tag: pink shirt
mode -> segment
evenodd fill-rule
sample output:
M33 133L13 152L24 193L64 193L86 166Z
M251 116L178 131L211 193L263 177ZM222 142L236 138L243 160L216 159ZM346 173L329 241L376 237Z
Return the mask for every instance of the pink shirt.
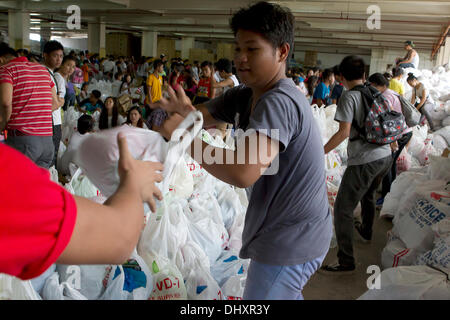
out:
M400 101L397 93L390 89L386 89L382 94L387 99L391 106L392 110L398 112L402 114L402 109ZM403 132L404 134L412 131L412 129L410 127Z

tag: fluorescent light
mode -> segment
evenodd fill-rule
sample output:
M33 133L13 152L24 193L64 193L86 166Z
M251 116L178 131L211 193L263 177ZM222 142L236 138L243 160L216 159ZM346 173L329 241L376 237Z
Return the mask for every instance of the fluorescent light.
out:
M41 39L41 38L40 34L32 33L30 33L29 36L30 40L36 41L40 41Z

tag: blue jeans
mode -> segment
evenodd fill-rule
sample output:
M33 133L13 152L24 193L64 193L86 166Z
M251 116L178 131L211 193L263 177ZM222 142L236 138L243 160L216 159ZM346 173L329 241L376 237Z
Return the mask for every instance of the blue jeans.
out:
M401 63L399 66L399 67L404 68L415 68L415 66L411 63Z
M263 264L252 260L249 267L243 298L245 300L303 300L302 289L310 278L320 267L326 255L325 253L322 257L313 260L302 264L290 266L279 266Z

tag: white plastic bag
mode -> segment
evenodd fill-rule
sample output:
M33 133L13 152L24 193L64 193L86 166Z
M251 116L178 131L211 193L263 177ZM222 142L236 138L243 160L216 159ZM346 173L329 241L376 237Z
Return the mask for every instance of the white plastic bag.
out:
M394 222L393 232L405 243L408 248L416 249L420 254L433 248L434 235L431 226L446 218L450 215L450 206L445 203L436 201L429 198L417 200L413 209L408 213L402 216Z
M334 208L335 201L339 190L339 187L329 181L327 181L327 193L329 205L329 206L333 212Z
M58 172L55 168L54 166L53 166L49 168L50 175L50 179L54 182L59 184L59 179Z
M113 266L108 276L106 288L100 299L103 300L147 300L153 290L153 278L150 270L143 259L134 252L126 265L121 265Z
M223 296L222 291L217 283L211 275L209 269L205 269L200 263L192 268L185 282L187 294L187 298L190 300L223 300Z
M148 265L157 257L162 257L166 258L173 263L175 263L176 256L179 249L186 244L190 236L187 218L183 211L188 208L186 199L171 199L170 196L163 199L163 205L158 210L156 214L151 213L150 218L145 227L138 242L137 251L140 256L146 261Z
M88 299L78 291L72 287L66 282L60 283L59 279L59 275L56 271L47 279L42 292L42 298L45 300L86 300Z
M407 188L399 191L402 192L402 196L398 204L398 214L393 221L394 225L398 219L408 214L415 206L417 201L421 199L431 199L439 201L443 198L449 197L449 193L447 187L447 182L444 180L426 180L421 182L415 181Z
M230 185L224 185L219 191L217 197L218 204L220 205L222 217L225 228L229 231L235 220L237 216L242 215L240 214L245 214L245 209L242 205L240 201L239 196L235 191Z
M417 252L413 249L406 248L406 246L399 238L395 238L388 242L386 246L383 250L381 256L381 261L383 269L394 267L412 265L418 256Z
M429 173L430 179L435 180L443 180L450 181L450 158L441 157L437 156L431 156L430 159Z
M201 113L197 111L189 114L174 132L169 143L166 143L159 133L149 130L127 126L122 126L89 135L80 146L76 162L84 171L90 179L101 191L107 197L111 196L116 190L120 181L117 170L119 157L119 151L117 141L117 133L123 132L127 140L130 153L135 159L151 161L157 161L165 163L163 172L164 180L159 186L164 196L168 192L170 179L172 173L177 163L191 143L200 131L203 123L203 119ZM190 131L186 130L191 127Z
M188 224L191 238L203 249L210 259L211 264L213 264L221 254L222 250L228 246L229 236L222 219L221 209L216 199L210 193L203 193L189 201L189 206L191 211L185 211L190 224Z
M111 267L110 265L62 265L58 264L56 267L56 271L59 275L61 283L67 282L70 286L78 291L89 300L98 300L105 290L104 280Z
M369 290L357 299L359 300L420 300L435 299L450 300L450 288L446 274L437 270L424 266L399 266L401 267L387 269L382 272L380 278L380 288Z
M401 153L397 159L396 163L397 167L397 173L399 174L406 171L410 170L410 169L412 165L412 158L411 154L407 153L406 149L403 149Z
M184 158L185 157L181 157L175 167L171 176L169 184L170 191L172 191L178 197L183 198L187 198L193 193L194 187L194 183L192 174L191 174Z
M211 273L214 278L221 287L232 277L237 276L241 278L246 278L247 273L250 262L249 258L244 260L238 257L238 252L233 250L227 250L222 252L221 256L219 258L211 267Z
M450 126L447 126L434 132L434 135L439 135L443 137L446 141L449 146L450 144Z
M312 110L313 116L319 129L322 139L325 143L327 140L327 128L326 124L327 122L326 115L324 109L325 108L320 108L316 105L312 105Z
M194 267L198 265L202 265L204 269L209 270L210 268L210 262L208 257L201 247L195 242L189 239L186 244L182 247L180 249L177 253L176 261L176 265L185 279L188 277L190 272Z
M87 176L83 174L81 169L79 167L75 173L69 183L64 186L71 193L82 197L89 198L101 195L100 194L100 190L91 182Z
M187 294L184 282L184 278L176 266L166 259L162 257L157 257L152 261L147 260L153 274L153 290L148 300L187 300Z
M432 250L426 252L417 258L415 262L416 265L427 265L432 266L450 275L450 237L446 238L441 238L436 241Z
M11 276L6 274L0 274L0 300L41 300L41 298L37 292L34 289L30 281L23 281L16 277Z
M229 236L228 249L236 251L240 251L240 250L242 246L242 236L245 220L245 212L241 212L243 213L235 217L233 224L230 229L229 232Z

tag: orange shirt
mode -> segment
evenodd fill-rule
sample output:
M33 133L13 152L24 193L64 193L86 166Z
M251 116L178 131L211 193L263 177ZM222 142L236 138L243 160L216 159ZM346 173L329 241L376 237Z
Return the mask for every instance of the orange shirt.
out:
M87 64L83 64L81 67L81 68L83 72L83 78L84 82L89 82L89 68Z

